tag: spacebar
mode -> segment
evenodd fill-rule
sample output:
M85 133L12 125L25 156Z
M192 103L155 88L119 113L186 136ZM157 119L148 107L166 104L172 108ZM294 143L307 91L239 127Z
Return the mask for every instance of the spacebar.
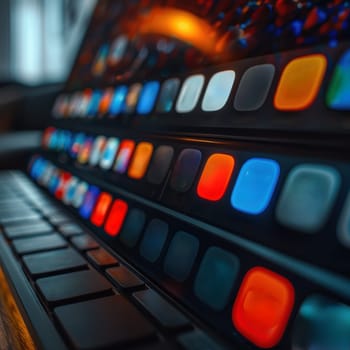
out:
M149 321L139 312L137 308L128 301L122 295L117 295L58 307L54 311L55 315L65 332L70 341L71 345L76 349L96 349L116 347L137 343L155 335L155 329Z

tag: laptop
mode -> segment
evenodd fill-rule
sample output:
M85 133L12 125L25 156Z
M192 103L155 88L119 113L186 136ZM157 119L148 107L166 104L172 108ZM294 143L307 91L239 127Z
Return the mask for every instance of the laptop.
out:
M105 0L98 2L69 79L54 105L39 150L29 159L27 172L7 171L0 174L0 254L3 268L35 348L46 349L218 350L223 349L350 350L350 167L349 163L350 59L350 3L346 1L240 1L185 0L121 1Z

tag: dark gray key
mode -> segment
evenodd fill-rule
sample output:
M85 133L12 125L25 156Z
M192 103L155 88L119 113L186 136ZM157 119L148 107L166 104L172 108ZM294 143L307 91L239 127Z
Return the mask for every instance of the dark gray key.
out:
M74 299L89 295L92 297L100 293L109 291L112 289L112 285L100 274L93 270L89 270L85 271L73 272L72 273L48 277L37 280L37 284L42 294L48 303L55 303L65 301L71 301Z
M18 215L22 213L22 214L26 214L31 213L34 211L32 209L26 206L25 206L22 201L22 204L18 204L16 203L13 205L1 206L0 214L0 218L6 217L6 215L11 214L16 214Z
M4 225L8 224L12 224L21 223L25 221L35 220L39 220L41 219L41 215L35 212L31 212L33 213L24 214L20 213L22 214L11 216L9 216L6 218L1 219L0 222Z
M58 216L62 214L61 210L55 206L49 203L48 203L43 202L38 205L38 209L47 217L51 217Z
M83 234L84 232L82 228L78 225L73 223L69 223L58 226L58 230L66 237L70 237L76 235Z
M125 289L132 289L139 288L144 286L144 282L128 269L123 266L119 266L121 267L117 267L111 268L107 270L106 271L111 278L117 283L120 288Z
M195 331L183 334L178 337L178 342L187 350L227 350L227 348L219 344L203 332L199 330L195 330Z
M78 270L87 267L87 262L83 259L81 255L71 248L66 248L68 249L56 250L54 251L27 255L23 257L23 262L32 276L37 276L62 272Z
M71 219L67 216L63 214L54 214L49 216L49 220L52 224L57 225L59 225L63 223L71 221Z
M109 266L118 265L118 260L104 249L102 248L98 248L100 249L95 249L88 252L87 255L90 261L91 261L96 265L100 267L105 267Z
M129 302L122 295L117 295L68 305L55 308L54 312L58 320L74 348L82 349L121 348L126 345L132 344L154 336L155 330L149 321Z
M163 327L170 329L176 329L185 327L189 325L188 319L180 312L174 307L165 300L164 298L154 291L150 289L142 291L136 292L133 295L136 299Z
M54 233L55 234L44 235L39 237L23 238L13 240L13 246L16 252L20 255L31 253L62 248L66 247L68 245L66 241L58 234Z
M82 251L84 251L98 248L100 246L99 245L90 235L86 234L82 235L80 235L72 238L71 241L76 248Z
M21 200L17 200L19 201L7 202L0 202L0 211L1 215L3 212L11 212L15 211L15 213L19 214L21 210L22 211L31 211L31 208Z
M14 239L14 238L31 236L40 235L40 234L52 232L53 229L52 226L45 222L41 221L37 223L9 226L6 227L5 232L6 236L10 239Z

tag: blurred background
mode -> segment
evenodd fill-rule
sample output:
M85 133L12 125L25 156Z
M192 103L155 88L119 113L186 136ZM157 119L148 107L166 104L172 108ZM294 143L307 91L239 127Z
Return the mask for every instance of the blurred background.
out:
M48 116L53 100L61 88L69 73L77 50L82 39L95 4L96 0L0 0L0 133L23 130L35 130L42 129Z
M50 115L53 102L60 91L70 71L78 48L84 35L91 15L97 0L0 0L0 169L22 169L26 167L29 155L40 146L41 131L45 126Z

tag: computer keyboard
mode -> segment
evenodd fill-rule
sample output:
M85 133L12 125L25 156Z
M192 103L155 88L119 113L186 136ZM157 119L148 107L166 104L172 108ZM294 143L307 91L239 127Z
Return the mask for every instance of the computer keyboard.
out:
M137 349L141 350L184 349L226 349L225 345L213 339L200 329L180 310L151 287L141 275L130 269L123 260L103 248L87 229L61 207L52 201L43 191L39 189L23 174L16 172L5 172L0 175L0 217L1 231L23 271L24 275L31 285L42 306L61 335L67 347L77 349Z

